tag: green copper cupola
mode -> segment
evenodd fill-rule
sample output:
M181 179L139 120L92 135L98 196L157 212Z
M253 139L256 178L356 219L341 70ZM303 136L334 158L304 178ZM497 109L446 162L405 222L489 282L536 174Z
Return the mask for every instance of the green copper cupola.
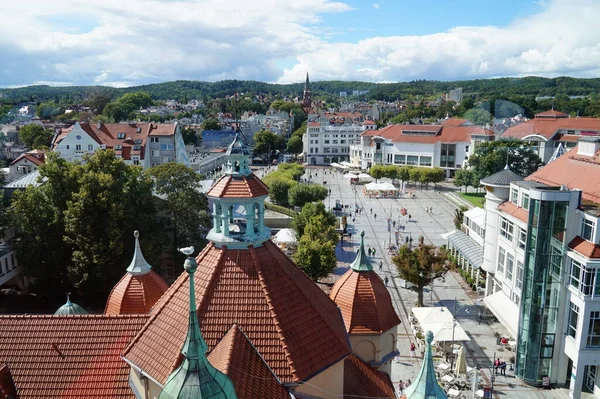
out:
M183 265L188 274L189 286L189 322L187 335L181 351L184 359L179 366L168 378L158 399L237 399L233 383L230 378L211 365L206 356L207 347L200 329L196 309L194 282L194 276L197 266L195 259L188 257Z
M414 382L410 386L406 388L404 394L407 399L447 399L447 395L443 389L439 385L437 381L432 355L432 351L431 346L434 336L431 331L427 331L425 335L426 345L426 350L421 369Z
M365 251L364 244L364 239L365 233L363 230L361 233L361 241L359 249L357 255L355 259L351 265L351 269L355 271L362 272L372 271L373 269L371 264Z
M84 308L77 304L70 301L70 294L71 293L67 294L67 299L66 303L59 308L57 310L54 314L57 315L79 315L88 314L88 313Z

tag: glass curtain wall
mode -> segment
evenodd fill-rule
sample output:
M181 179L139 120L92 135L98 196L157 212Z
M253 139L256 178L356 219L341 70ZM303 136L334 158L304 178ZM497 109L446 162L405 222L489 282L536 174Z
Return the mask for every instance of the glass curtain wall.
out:
M558 311L562 272L564 265L566 219L568 202L562 202L531 200L528 225L530 233L526 245L525 263L519 327L517 346L517 362L516 375L528 383L537 383L542 381L542 377L551 375L552 360L556 335L560 336L557 326Z

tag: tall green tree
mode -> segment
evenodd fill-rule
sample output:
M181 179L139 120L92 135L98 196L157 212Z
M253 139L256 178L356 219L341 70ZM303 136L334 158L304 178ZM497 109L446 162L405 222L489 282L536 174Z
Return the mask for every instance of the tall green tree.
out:
M335 246L332 242L323 240L312 240L306 237L300 239L297 252L294 255L294 261L314 282L329 275L335 269L337 262L335 254Z
M541 167L544 164L538 155L529 143L513 138L503 139L483 143L476 147L474 154L469 157L468 163L471 167L478 180L480 180L502 170L508 164L510 169L514 172L524 177L530 175Z
M112 150L100 150L89 156L83 164L69 163L50 152L47 162L39 168L41 176L47 180L39 187L29 187L25 190L14 194L10 210L14 224L19 232L15 243L19 263L24 265L26 275L35 278L34 290L42 294L62 296L66 290L76 290L90 302L102 303L117 280L123 275L126 266L131 260L133 248L132 232L140 229L142 242L150 245L145 245L144 254L151 263L162 253L160 220L157 216L152 193L152 180L143 176L140 168L126 165L122 159L117 158Z
M20 128L18 132L20 138L24 145L29 148L42 148L50 146L53 135L53 131L50 129L46 129L42 126L37 124L29 124Z
M297 206L301 207L310 202L321 201L327 197L328 193L328 189L322 185L312 184L297 184L289 189L288 196L288 201L291 206Z
M268 130L262 130L259 131L254 134L254 152L261 155L266 156L273 156L277 150L278 151L282 150L285 144L282 137Z
M297 136L292 136L288 141L286 149L286 152L293 154L300 154L303 150L303 143L301 138Z
M337 218L331 212L326 210L325 205L321 202L315 202L311 203L308 203L303 206L301 212L297 213L294 217L292 223L293 226L296 231L298 237L302 237L304 235L305 229L308 223L311 218L317 215L321 215L325 218L326 224L335 227L337 222Z
M454 185L457 187L464 187L466 192L467 187L471 185L473 181L473 177L474 173L472 170L463 169L459 169L455 171L454 181Z
M444 276L451 266L448 260L448 255L446 251L431 245L424 244L424 238L420 236L418 245L414 248L409 244L403 245L399 250L398 254L391 259L396 266L400 277L412 284L414 289L418 293L417 306L423 307L423 292L425 287L431 284L433 280Z
M202 176L190 168L180 163L171 162L152 167L146 172L153 180L156 193L165 199L159 203L158 207L166 210L169 216L166 222L167 229L171 230L173 238L172 249L192 245L198 249L203 248L206 242L205 237L211 225L211 219L209 213L208 200L205 194L199 191L199 187Z
M208 118L203 121L202 126L203 130L220 130L221 126L219 122L216 118Z

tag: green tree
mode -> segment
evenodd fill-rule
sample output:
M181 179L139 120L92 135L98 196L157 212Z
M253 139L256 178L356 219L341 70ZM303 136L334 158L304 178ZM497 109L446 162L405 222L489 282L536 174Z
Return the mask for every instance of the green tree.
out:
M491 122L492 116L489 112L481 108L473 108L465 112L463 118L467 119L471 122L476 125L484 125Z
M457 230L460 230L464 219L464 213L468 210L468 206L461 206L460 208L456 209L455 209L453 221L454 225Z
M288 192L288 201L291 206L296 206L301 207L310 202L322 201L327 197L328 193L328 189L320 185L314 184L297 184L290 188Z
M50 129L45 129L43 126L35 124L29 124L20 128L18 132L20 138L24 145L29 148L41 148L50 146L53 135L53 131Z
M142 231L142 239L147 245L144 254L151 263L161 252L161 231L152 194L152 180L143 176L139 167L128 166L110 150L98 150L82 164L69 163L52 153L48 154L48 161L39 168L41 176L47 180L39 187L28 187L25 191L14 193L10 210L14 225L19 232L15 244L19 263L24 265L26 275L35 278L34 288L38 293L62 296L66 290L76 289L91 302L103 302L110 289L123 274L125 267L131 260L133 245L131 234L136 229Z
M292 180L285 178L276 178L271 180L269 186L269 196L271 200L274 204L285 206L289 205L288 204L289 194L290 189L291 189L299 183Z
M142 92L134 92L130 93L127 93L116 99L116 100L105 105L103 109L103 114L115 122L119 122L128 119L133 116L133 113L141 108L145 108L152 104L152 98L148 93Z
M502 170L506 165L508 160L509 169L521 176L527 176L533 173L543 165L542 161L529 143L513 138L508 139L502 139L489 142L485 142L476 147L474 154L469 157L468 163L471 167L477 179L480 180Z
M189 167L175 162L171 162L154 166L147 170L147 174L153 179L156 193L164 197L164 208L169 216L166 226L172 231L173 241L172 249L192 245L198 249L203 248L206 242L204 238L211 225L211 219L209 215L207 196L199 191L200 183L202 176Z
M369 172L370 176L374 178L376 181L386 176L386 170L385 165L374 165L370 168Z
M397 172L396 174L398 179L399 179L404 182L406 182L410 180L410 173L411 167L405 166L401 166L403 167L399 167Z
M332 273L336 266L337 262L335 254L335 245L329 241L319 240L312 240L307 237L302 237L299 242L298 250L294 255L294 260L299 267L314 281L316 281L327 276Z
M258 131L254 135L254 152L257 154L268 156L270 157L274 155L277 150L282 150L284 145L284 141L282 137L268 130L263 130Z
M110 97L106 95L102 94L93 94L89 99L84 102L91 110L94 114L98 115L103 113L105 107L110 101Z
M459 169L455 171L454 181L454 185L458 187L465 187L465 193L467 188L467 187L471 185L473 181L474 172L471 170L463 169Z
M198 143L198 138L195 130L189 127L183 127L181 130L182 137L184 141L185 144L190 144L197 145Z
M297 136L292 136L288 141L287 145L286 152L294 154L300 154L303 150L303 144L302 139Z
M293 226L296 231L298 237L302 237L304 235L305 229L311 217L318 215L323 215L325 219L327 225L333 226L335 228L337 222L337 218L331 212L326 210L325 205L321 202L315 202L311 203L308 203L303 206L301 212L297 213L294 217L292 223Z
M403 245L399 250L398 254L392 258L393 263L395 264L401 278L411 283L418 295L417 306L422 308L423 304L423 291L426 286L431 284L433 280L444 276L451 266L448 260L448 255L446 251L431 245L424 244L424 238L420 236L418 245L414 248L409 244Z
M220 130L221 128L219 121L215 118L208 118L203 121L202 126L203 130Z
M409 180L414 182L416 184L417 182L421 182L422 169L421 168L413 167L409 169Z
M305 132L306 134L307 126L307 120L305 120L300 126L299 128L295 130L292 134L292 137L299 137L301 141L303 136Z

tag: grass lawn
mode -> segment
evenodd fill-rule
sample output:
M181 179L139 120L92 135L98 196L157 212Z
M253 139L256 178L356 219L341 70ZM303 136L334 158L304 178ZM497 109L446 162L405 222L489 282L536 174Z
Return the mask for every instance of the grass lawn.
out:
M462 192L458 194L461 196L461 197L475 206L482 208L483 208L484 204L484 200L485 192L477 193L464 193Z

